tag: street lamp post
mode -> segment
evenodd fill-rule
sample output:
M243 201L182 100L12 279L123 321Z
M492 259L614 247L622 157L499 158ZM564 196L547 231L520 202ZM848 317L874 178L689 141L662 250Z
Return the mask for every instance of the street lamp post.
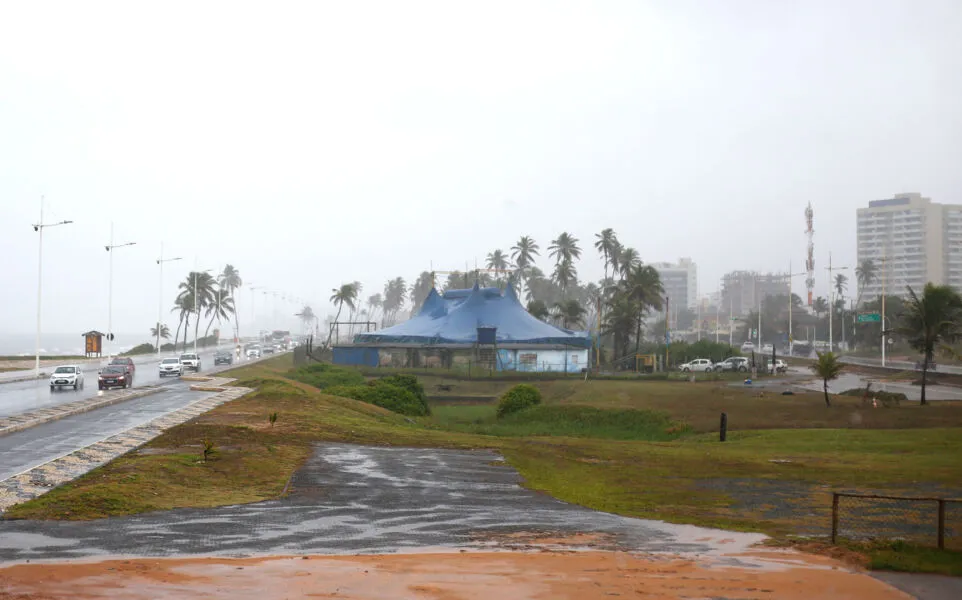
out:
M159 293L157 332L157 353L160 354L160 345L161 323L163 303L163 264L167 262L178 261L182 259L181 257L177 257L164 259L163 254L163 242L161 242L161 247L160 258L156 260L156 263L159 267Z
M788 291L788 302L789 306L788 325L789 349L789 356L793 356L793 348L794 340L792 323L793 319L793 312L794 306L793 302L792 281L792 277L807 275L808 272L792 273L792 264L790 260L789 270L787 276L789 288Z
M829 275L829 296L830 300L829 313L829 351L834 352L833 333L834 311L835 313L834 298L834 288L833 290L834 281L832 275L833 271L848 270L848 266L832 268L831 251L829 254L829 265L827 268Z
M37 223L33 225L34 231L39 233L38 264L37 317L35 371L36 378L40 376L41 325L42 284L43 228L51 227L73 223L73 221L65 220L59 222L47 224L43 223L43 213L44 199L42 195L41 200L40 219Z
M112 329L112 293L113 271L113 250L117 248L131 246L136 244L136 242L130 242L114 245L113 228L113 222L111 222L110 233L110 244L105 246L105 250L109 253L109 272L108 295L108 326L107 337L108 347L111 351L113 347L112 342L113 338ZM108 358L112 357L112 352L108 350Z

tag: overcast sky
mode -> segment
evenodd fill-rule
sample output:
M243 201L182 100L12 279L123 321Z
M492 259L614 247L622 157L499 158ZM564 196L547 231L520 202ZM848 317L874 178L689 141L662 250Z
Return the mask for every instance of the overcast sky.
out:
M691 256L698 264L701 291L713 292L722 273L735 269L784 270L805 260L803 209L813 203L820 292L826 289L828 251L838 265L855 265L855 208L899 192L916 191L941 202L962 203L962 4L957 0L705 0L390 2L115 2L4 2L0 7L0 252L4 258L0 333L32 332L36 312L37 235L31 228L45 194L48 221L72 219L76 224L47 230L44 239L44 329L60 333L106 327L109 230L114 221L116 242L138 242L115 252L114 331L138 332L152 325L158 309L158 251L185 258L165 270L165 316L179 281L193 265L218 269L230 261L249 282L310 300L323 316L332 286L360 279L365 297L399 274L410 281L422 270L461 268L528 233L544 247L563 229L590 245L596 232L610 226L649 263ZM602 261L588 251L578 267L582 278L599 278ZM249 318L250 293L240 295L241 319Z

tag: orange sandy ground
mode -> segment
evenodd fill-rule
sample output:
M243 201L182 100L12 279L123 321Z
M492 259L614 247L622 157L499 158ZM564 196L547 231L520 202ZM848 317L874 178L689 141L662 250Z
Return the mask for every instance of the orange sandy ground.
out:
M244 558L141 559L13 565L0 569L0 599L30 600L69 598L75 600L112 598L160 600L190 598L216 598L269 600L291 598L458 600L571 599L583 600L596 598L703 599L707 598L802 600L841 598L852 600L908 599L907 595L827 557L808 555L788 550L759 550L737 556L755 565L750 568L723 566L715 559L692 560L663 556L638 556L620 552L589 551L491 552L456 552L384 555Z

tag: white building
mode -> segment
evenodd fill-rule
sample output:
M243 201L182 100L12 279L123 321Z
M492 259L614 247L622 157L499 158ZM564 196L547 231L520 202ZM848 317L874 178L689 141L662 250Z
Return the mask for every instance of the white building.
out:
M697 277L697 265L689 258L680 258L677 264L667 263L667 262L651 264L658 272L666 295L672 308L683 305L691 309L696 309L698 300Z
M933 202L917 193L904 193L889 199L870 201L868 208L857 208L857 254L859 264L868 259L875 261L878 275L872 283L864 288L863 301L877 296L883 292L883 284L887 294L906 295L908 286L920 291L926 283L950 284L962 290L962 205L944 205Z

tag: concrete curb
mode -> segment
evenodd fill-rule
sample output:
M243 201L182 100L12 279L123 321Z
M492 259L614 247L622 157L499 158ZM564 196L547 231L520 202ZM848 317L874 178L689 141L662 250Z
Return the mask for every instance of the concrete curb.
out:
M129 391L107 392L103 395L84 399L43 410L0 418L0 436L9 434L81 413L122 402L154 394L163 391L162 387L146 387Z
M45 378L49 375L45 372L41 372L39 376L35 375L24 376L20 377L12 378L4 378L0 379L0 385L10 383L17 383L27 381L37 381Z
M217 406L241 397L254 390L248 388L230 387L218 394L198 400L178 410L156 418L146 423L102 440L8 478L0 482L0 513L15 505L32 499L76 478L141 446L171 428L186 422L209 411ZM234 379L222 379L228 383Z

